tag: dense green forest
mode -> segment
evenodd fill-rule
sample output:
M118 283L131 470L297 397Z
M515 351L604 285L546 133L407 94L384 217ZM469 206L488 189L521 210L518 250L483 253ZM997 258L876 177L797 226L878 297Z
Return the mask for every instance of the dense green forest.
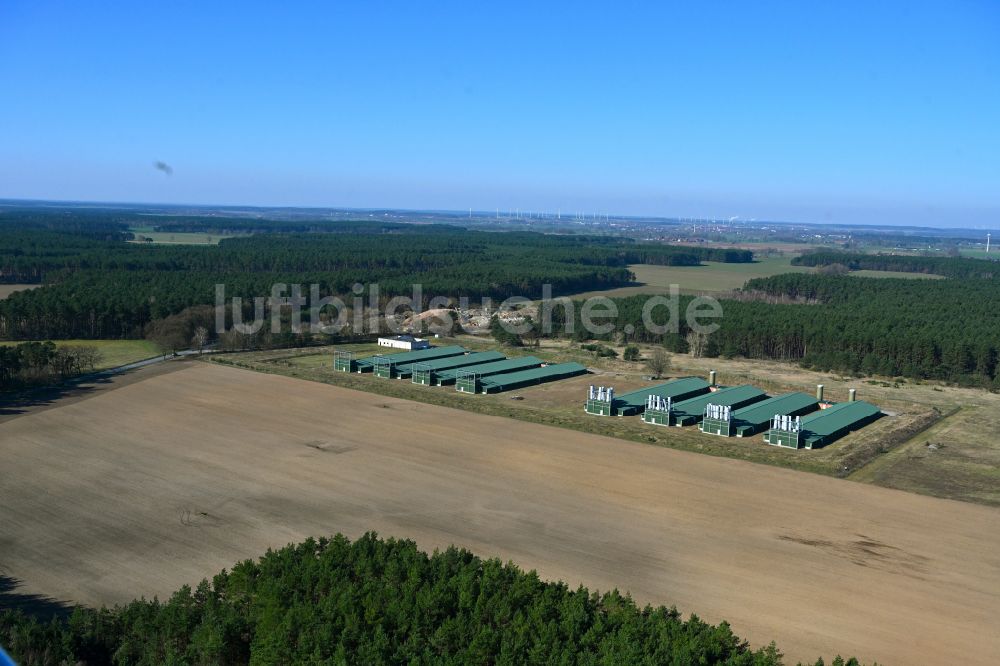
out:
M607 237L548 235L528 232L492 233L442 225L421 225L368 222L326 223L326 233L270 233L224 239L216 246L162 246L129 242L126 222L81 218L62 228L66 220L51 214L23 218L7 213L0 217L0 283L43 283L43 288L16 293L0 303L0 338L13 339L141 337L150 323L192 306L215 303L215 284L225 284L227 297L267 296L273 283L320 285L320 296L351 297L354 284L378 284L383 301L395 295L410 295L413 283L421 284L425 301L433 296L504 299L511 296L540 297L544 283L551 285L555 294L620 286L634 279L627 266L634 263L696 265L705 260L736 262L751 261L751 252L635 243Z
M269 552L257 562L244 561L191 589L184 586L166 602L140 600L114 609L76 609L66 621L42 622L11 611L0 612L0 641L23 666L66 664L158 665L163 664L573 664L719 664L764 666L782 663L775 646L753 650L724 623L713 627L694 616L686 620L674 609L637 606L631 599L616 592L600 594L545 581L499 560L484 560L455 547L427 556L412 541L382 540L369 533L352 543L342 536L315 540ZM837 658L833 664L858 664Z
M539 297L544 284L551 284L555 295L620 286L634 279L627 266L638 264L696 265L703 261L746 262L753 258L748 251L671 246L598 236L472 231L449 225L421 225L371 221L311 223L325 232L278 233L287 223L252 220L264 233L224 239L216 246L164 246L126 242L135 213L69 213L45 212L0 214L0 282L43 282L42 288L14 293L0 304L0 339L128 338L145 336L155 324L196 306L214 303L215 284L225 283L227 297L267 296L273 283L319 284L321 297L336 295L351 303L355 284L379 284L381 306L394 295L410 295L413 283L422 284L423 306L431 296L500 300L513 296ZM951 278L937 281L879 280L830 275L789 274L754 280L724 299L719 331L707 336L692 336L686 328L662 337L648 333L641 324L642 297L619 300L613 332L596 338L662 343L675 352L798 361L814 368L841 372L938 379L999 388L1000 284L992 279L994 262L964 258L815 252L794 260L799 264L935 273ZM226 229L233 223L225 218L164 218L163 228ZM573 335L584 336L578 324Z
M893 271L942 275L946 277L968 279L992 279L1000 276L1000 264L988 260L958 257L852 253L835 251L818 251L804 254L791 260L793 265L817 267L821 266L842 265L851 270Z
M662 343L671 351L708 356L737 356L762 359L795 360L813 368L828 371L939 379L973 385L999 388L998 357L1000 350L1000 286L989 280L946 280L928 281L805 274L787 274L748 281L743 290L720 302L724 315L718 320L703 320L705 324L718 323L719 329L707 337L692 334L683 317L693 297L680 297L680 331L663 335L648 332L641 319L647 296L613 299L617 311L612 332L597 336L586 332L581 322L581 303L575 304L572 335L578 338ZM557 305L552 312L555 335L567 335L565 308ZM657 324L667 323L667 311L662 308L653 312Z

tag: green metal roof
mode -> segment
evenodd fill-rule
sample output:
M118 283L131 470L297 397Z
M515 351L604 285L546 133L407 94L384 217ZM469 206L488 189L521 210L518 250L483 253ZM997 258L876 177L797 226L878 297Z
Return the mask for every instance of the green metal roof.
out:
M766 393L761 390L749 385L742 385L717 390L673 405L674 418L679 422L699 419L703 416L706 405L710 404L726 406L737 408L766 398Z
M416 368L425 369L435 372L446 369L456 368L505 359L502 353L494 351L487 352L479 352L424 361L418 361L408 364L406 368L397 366L396 371L402 375L411 374Z
M374 363L374 359L379 358L383 356L382 354L375 356L371 356L358 359L353 359L356 367L361 368L371 368ZM392 355L394 352L388 352L384 355ZM398 353L404 353L402 352L395 352Z
M880 409L876 406L864 401L838 403L802 418L801 423L801 436L809 443L821 442L828 438L842 434L865 424L881 414Z
M554 364L543 367L490 376L482 378L481 383L485 392L497 392L544 382L551 380L587 373L586 367L578 363L570 362L566 363Z
M437 371L437 380L455 380L460 372L469 371L475 371L479 377L483 377L541 366L544 361L532 356L505 359L468 368L459 368Z
M732 412L732 425L737 431L745 429L751 430L769 423L775 415L797 416L818 408L818 402L815 397L805 393L797 392L792 392L757 402Z
M626 393L615 397L612 405L613 413L627 415L643 411L646 407L648 395L656 395L665 398L670 398L675 401L682 401L709 391L710 385L701 378L693 377L684 377L662 384Z
M395 354L379 355L371 357L365 360L373 364L379 360L383 359L390 362L390 364L396 366L406 363L429 360L464 354L467 350L460 346L456 346L437 347L433 347L425 349Z

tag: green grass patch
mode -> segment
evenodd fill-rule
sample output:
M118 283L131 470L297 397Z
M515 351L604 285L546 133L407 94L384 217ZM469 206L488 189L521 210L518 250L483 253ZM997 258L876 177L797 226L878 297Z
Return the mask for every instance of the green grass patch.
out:
M157 356L160 352L152 342L145 340L55 340L57 347L70 346L86 346L98 348L102 358L95 369L100 370L116 367L137 361ZM19 345L21 341L0 341L0 345Z
M814 271L811 267L792 266L790 262L794 255L768 257L752 263L728 263L708 262L700 266L674 266L630 265L629 269L636 275L636 285L600 291L581 292L572 296L582 298L593 296L623 297L641 294L668 294L670 285L677 284L682 294L720 293L739 288L749 279L794 272L798 273Z
M133 242L137 243L150 242L156 244L201 245L216 245L221 239L238 236L235 234L222 234L203 232L154 232L152 227L131 227L130 230L135 234L136 238Z
M996 260L1000 259L1000 248L997 248L997 244L994 242L991 246L991 250L988 254L984 248L961 248L959 252L961 256L971 258Z

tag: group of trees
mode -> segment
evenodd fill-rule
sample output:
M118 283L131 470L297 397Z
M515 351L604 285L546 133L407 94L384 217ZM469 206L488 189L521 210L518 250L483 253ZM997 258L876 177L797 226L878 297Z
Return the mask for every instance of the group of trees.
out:
M28 386L48 383L78 376L84 373L93 371L100 361L101 355L97 348L86 345L58 346L52 341L43 342L33 341L12 345L0 345L0 390L6 390Z
M670 356L664 348L660 347L655 347L645 358L645 367L651 374L654 379L659 379L670 370L672 363ZM638 345L629 343L625 346L623 352L623 360L632 362L643 360L642 354Z
M693 615L685 621L676 609L641 607L616 591L602 594L547 581L496 559L484 561L455 547L427 556L410 541L382 540L369 533L352 543L342 536L308 541L268 553L257 562L244 561L191 589L185 586L165 602L139 600L113 609L77 609L67 621L40 622L15 612L0 611L0 641L22 664L286 664L309 663L354 664L718 664L760 666L781 664L781 655L774 646L753 650L724 623L713 627ZM855 666L857 662L838 658L833 664Z
M931 274L963 279L989 279L1000 278L1000 266L997 262L981 259L944 256L930 256L895 254L871 254L834 251L818 251L806 253L791 260L792 265L816 267L839 265L849 270L864 270L889 271Z
M159 349L165 353L170 353L190 348L200 351L204 350L205 346L214 340L215 310L214 306L204 305L187 308L176 314L152 321L146 328L145 337L156 344Z

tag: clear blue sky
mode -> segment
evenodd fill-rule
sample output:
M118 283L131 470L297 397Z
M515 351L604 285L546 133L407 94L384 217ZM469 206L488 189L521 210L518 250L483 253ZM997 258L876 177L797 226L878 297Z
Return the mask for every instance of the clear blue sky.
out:
M973 2L697 3L503 4L477 10L469 3L262 3L108 2L88 3L0 0L0 197L230 204L572 211L869 223L883 222L965 226L1000 226L1000 2ZM152 168L156 159L173 166L173 176Z

